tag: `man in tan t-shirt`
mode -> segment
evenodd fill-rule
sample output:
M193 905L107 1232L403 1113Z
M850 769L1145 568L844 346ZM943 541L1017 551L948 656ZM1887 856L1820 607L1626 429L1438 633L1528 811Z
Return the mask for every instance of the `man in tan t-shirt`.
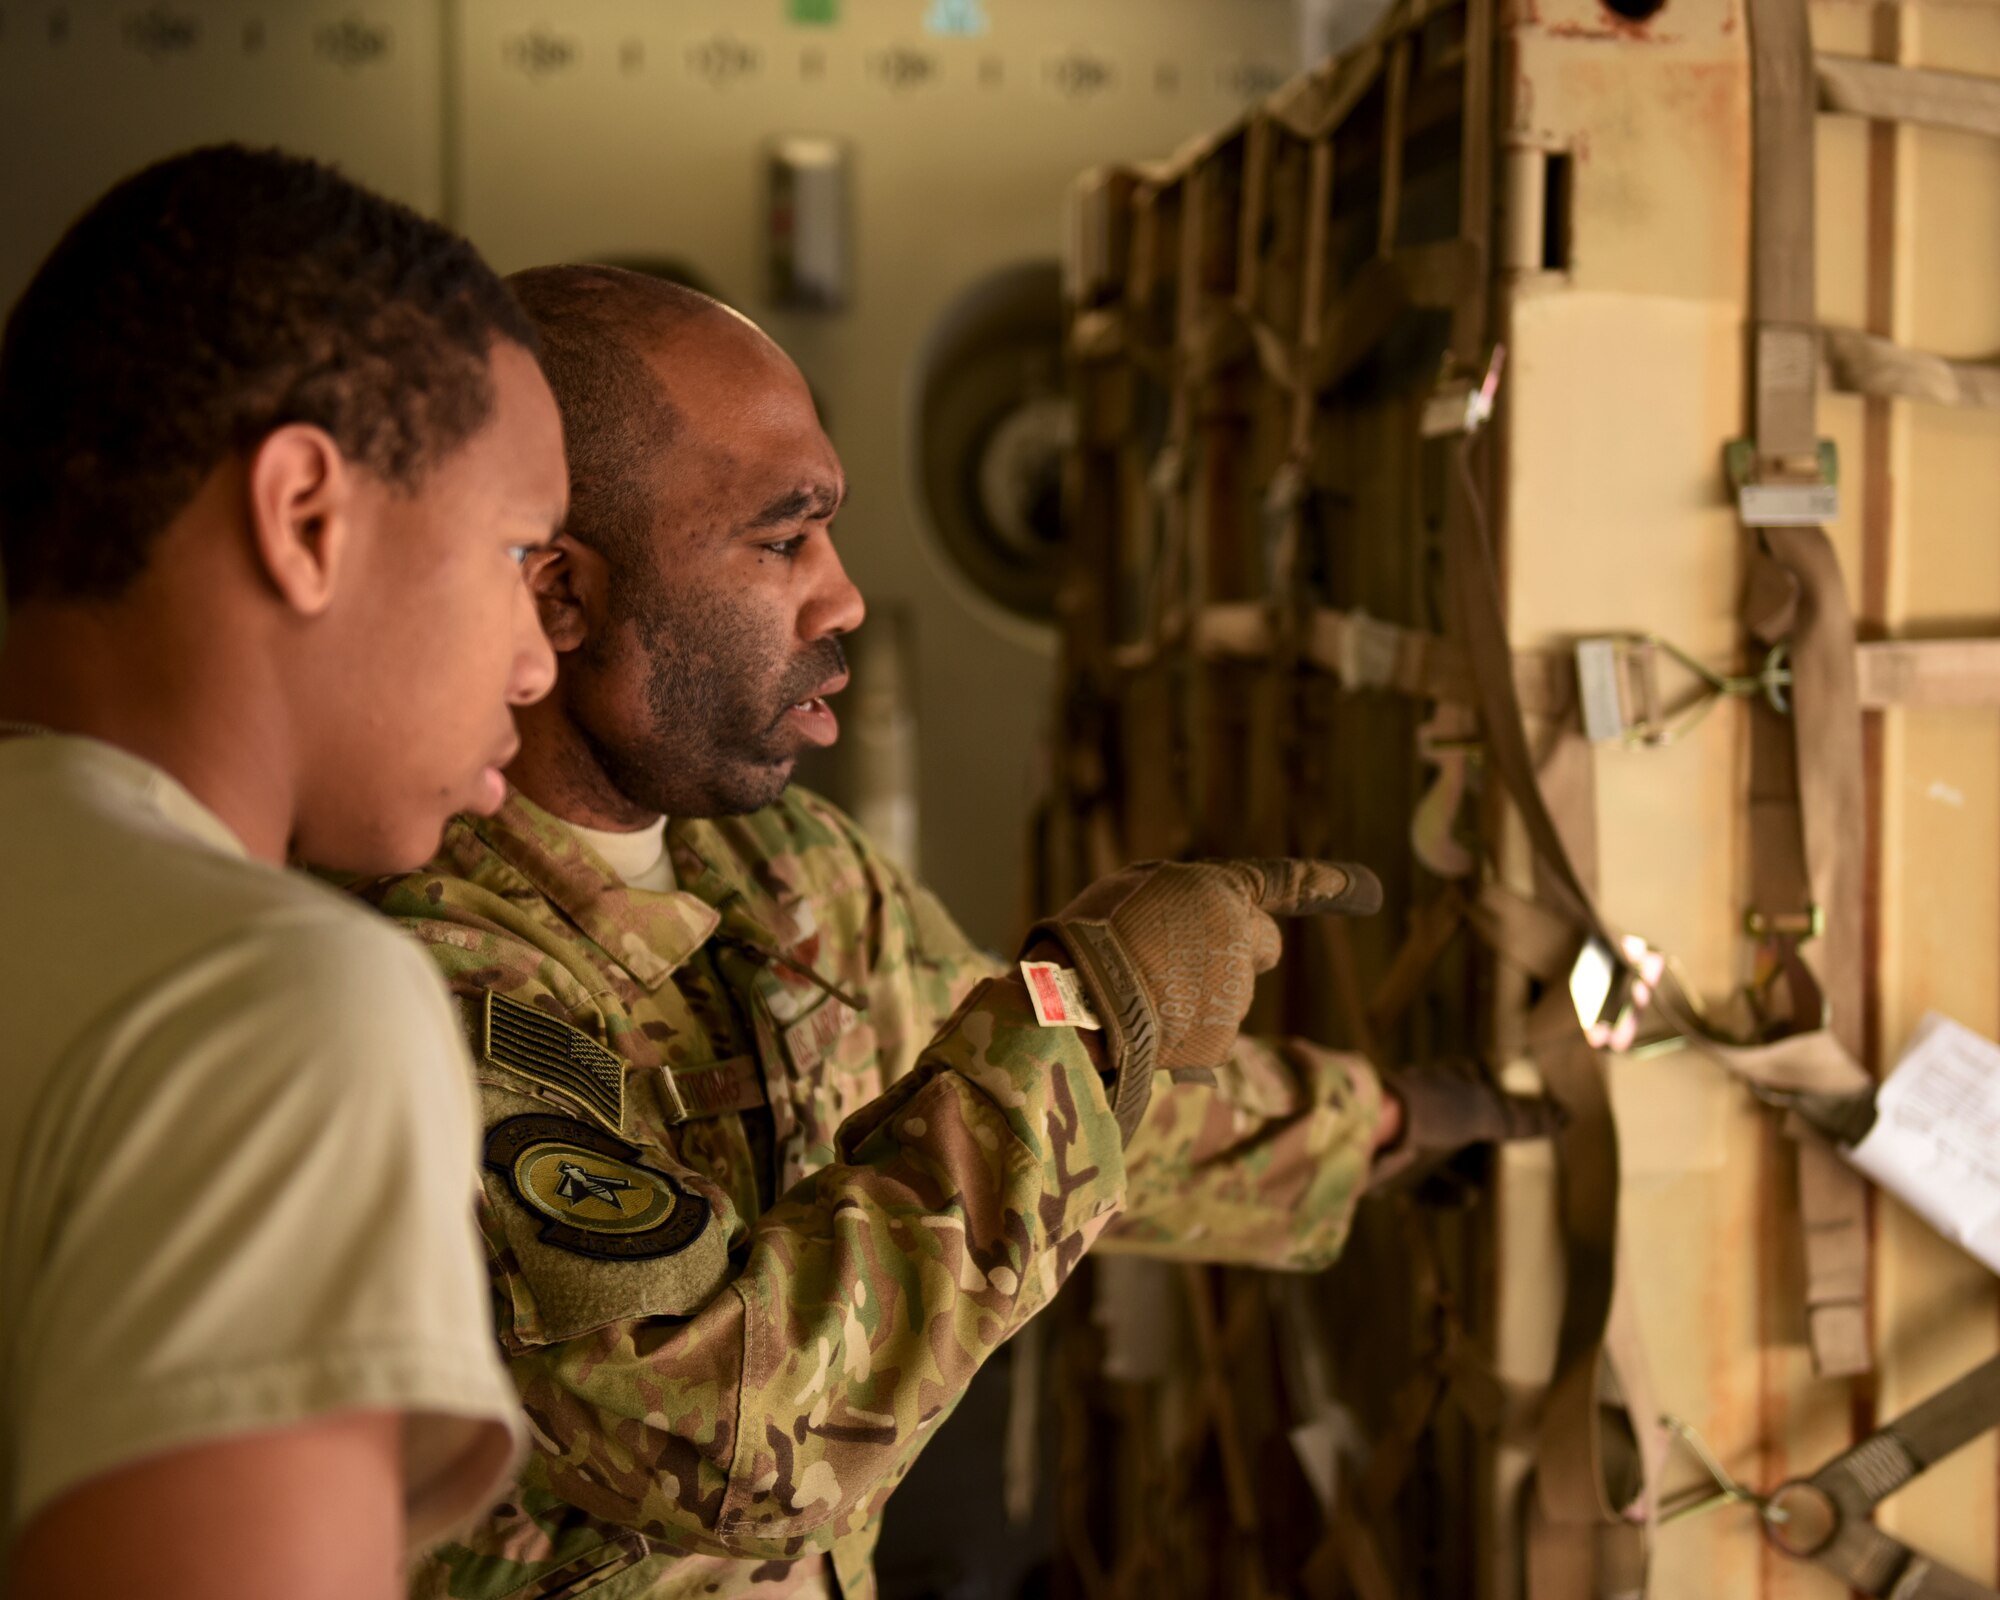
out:
M43 1600L145 1595L151 1600L382 1600L401 1591L404 1551L481 1511L508 1473L521 1440L510 1387L496 1357L472 1219L474 1124L457 1025L427 960L392 927L281 864L293 854L361 872L421 862L453 811L494 809L515 741L509 710L545 693L553 672L519 569L560 523L567 493L559 421L519 308L468 244L313 163L227 146L176 157L119 185L68 232L9 316L0 350L0 555L10 613L0 673L0 1322L0 1594Z

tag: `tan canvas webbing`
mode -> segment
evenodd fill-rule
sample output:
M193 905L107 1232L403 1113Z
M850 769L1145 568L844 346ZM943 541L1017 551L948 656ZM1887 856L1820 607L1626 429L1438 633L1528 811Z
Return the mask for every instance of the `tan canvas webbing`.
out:
M1155 774L1154 781L1135 786L1125 805L1127 844L1141 854L1166 853L1187 835L1187 810L1182 786L1184 739L1181 682L1166 659L1166 646L1186 626L1191 555L1186 493L1192 435L1193 394L1181 355L1172 355L1169 416L1162 448L1146 470L1142 515L1154 545L1145 627L1153 655L1151 669L1127 686L1125 716L1131 748L1126 752L1135 769ZM1148 297L1157 294L1156 280L1166 277L1177 286L1184 249L1179 232L1170 235L1162 214L1168 194L1157 186L1141 186L1135 201L1133 292ZM1175 320L1183 314L1176 294Z
M1902 398L1968 409L2000 409L2000 365L1958 361L1902 347L1886 339L1853 329L1825 328L1821 336L1831 386L1844 392L1886 398Z
M1389 331L1404 308L1452 309L1479 280L1485 266L1480 250L1465 239L1417 246L1373 258L1357 273L1328 320L1325 335L1305 369L1306 380L1317 392L1331 388L1351 373Z
M1299 762L1295 737L1305 617L1297 600L1304 547L1312 435L1317 396L1303 385L1289 388L1284 454L1268 485L1261 509L1266 599L1248 608L1258 614L1267 646L1264 656L1267 668L1256 688L1251 734L1249 818L1253 846L1282 853L1292 850L1296 841L1288 837L1280 788L1297 782ZM1320 337L1333 198L1334 162L1330 140L1311 145L1308 172L1307 226L1294 294L1298 353L1309 357ZM1239 263L1248 264L1257 254L1248 216L1244 217ZM1268 169L1246 173L1246 190L1259 190L1269 179ZM1238 310L1247 299L1239 266ZM1245 195L1246 212L1262 202ZM1269 131L1260 146L1268 158Z
M1943 640L1862 642L1855 651L1859 702L1864 709L1894 706L1938 708L2000 705L2000 639L1951 639Z
M1859 1594L1893 1600L2000 1600L2000 1591L1940 1566L1879 1530L1867 1519L1874 1506L1974 1439L2000 1423L2000 1359L1994 1357L1841 1454L1808 1479L1784 1485L1772 1496L1765 1526L1772 1543L1790 1555L1817 1562Z
M1821 910L1825 936L1784 951L1794 982L1794 1031L1817 1029L1820 1015L1799 1015L1815 978L1820 995L1838 998L1830 1020L1837 1043L1858 1056L1862 962L1862 854L1865 820L1853 632L1837 561L1819 528L1752 529L1758 547L1747 587L1751 607L1769 612L1768 596L1790 592L1796 604L1750 620L1752 632L1769 644L1788 633L1793 677L1791 728L1768 705L1752 710L1752 892L1766 917ZM1816 409L1817 337L1814 328L1814 177L1816 86L1805 0L1751 0L1749 11L1753 122L1752 291L1755 329L1752 413L1758 482L1811 481L1819 476ZM1866 1188L1821 1144L1800 1146L1800 1197L1807 1268L1808 1323L1816 1367L1824 1374L1850 1374L1868 1368ZM1797 841L1779 789L1783 785L1797 797Z
M1816 60L1819 107L1824 110L1883 120L1907 121L2000 138L2000 81L1982 77L1821 54Z
M1600 1410L1606 1330L1615 1286L1619 1167L1617 1140L1602 1066L1581 1034L1565 986L1548 988L1529 1029L1544 1041L1536 1056L1548 1090L1568 1110L1570 1122L1557 1141L1560 1178L1559 1216L1564 1244L1566 1291L1553 1381L1545 1399L1536 1450L1535 1491L1529 1510L1529 1594L1555 1600L1599 1594L1600 1539L1622 1525L1606 1495Z
M1557 1140L1560 1213L1566 1256L1566 1294L1555 1370L1537 1434L1535 1485L1528 1522L1529 1592L1539 1600L1589 1600L1614 1571L1643 1586L1645 1530L1624 1521L1605 1493L1601 1408L1607 1326L1613 1306L1619 1193L1617 1138L1601 1064L1585 1037L1564 983L1550 984L1528 1021L1529 1041L1549 1090L1568 1111L1570 1123ZM1499 579L1479 511L1481 502L1468 443L1461 447L1465 515L1446 518L1446 567L1490 766L1513 801L1535 853L1544 890L1577 939L1589 935L1616 949L1540 790L1515 689ZM1651 1429L1650 1417L1633 1418L1642 1433Z
M1791 1032L1812 1033L1824 1025L1850 1061L1861 1052L1862 886L1860 841L1865 837L1859 715L1852 630L1837 562L1825 535L1816 529L1765 529L1754 562L1772 562L1795 587L1787 625L1794 680L1790 718L1753 701L1751 827L1753 906L1769 920L1821 910L1825 931L1816 939L1780 934L1775 941L1792 991ZM1805 1231L1808 1327L1816 1366L1825 1375L1863 1372L1870 1366L1867 1317L1867 1223L1865 1182L1816 1139L1804 1139L1799 1150L1800 1207Z
M1387 622L1363 612L1318 608L1303 620L1302 661L1353 691L1378 690L1468 707L1473 703L1470 669L1457 643L1443 636ZM1858 641L1853 648L1858 709L2000 707L2000 637ZM1262 662L1272 655L1274 632L1269 607L1255 602L1219 602L1200 607L1187 619L1188 643L1201 660ZM1520 709L1529 717L1556 721L1575 716L1577 658L1571 649L1526 649L1513 652L1513 678ZM1138 674L1159 659L1159 646L1143 643L1118 647L1113 658L1120 670Z
M1489 760L1516 805L1538 861L1547 869L1559 908L1580 934L1592 935L1613 949L1617 947L1576 870L1538 787L1513 678L1513 658L1506 632L1504 603L1492 554L1478 516L1452 520L1447 546L1448 571L1475 703L1480 711ZM1475 505L1479 498L1471 473L1469 445L1463 455L1465 495Z

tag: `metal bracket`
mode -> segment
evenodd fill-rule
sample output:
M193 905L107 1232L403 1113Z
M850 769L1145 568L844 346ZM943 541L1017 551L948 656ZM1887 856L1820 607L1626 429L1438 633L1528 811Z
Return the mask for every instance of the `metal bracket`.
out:
M1575 647L1581 721L1586 737L1596 743L1614 743L1630 746L1661 746L1675 741L1691 731L1721 699L1761 696L1775 712L1789 714L1792 677L1785 643L1773 647L1753 674L1719 673L1657 634L1598 635L1578 641ZM1673 712L1666 711L1658 679L1658 657L1664 653L1703 686L1695 699Z
M1803 911L1767 914L1754 907L1746 909L1744 916L1744 930L1751 938L1761 940L1776 937L1792 937L1804 942L1824 937L1826 927L1825 908L1815 902Z
M1832 440L1819 440L1816 455L1796 461L1760 462L1753 440L1739 439L1725 447L1725 468L1742 522L1748 527L1821 526L1837 519L1839 509L1837 448Z

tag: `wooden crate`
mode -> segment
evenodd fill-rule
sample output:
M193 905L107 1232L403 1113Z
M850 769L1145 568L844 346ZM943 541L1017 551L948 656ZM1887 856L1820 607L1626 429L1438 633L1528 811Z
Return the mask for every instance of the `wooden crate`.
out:
M1451 630L1440 552L1465 505L1429 400L1507 346L1502 405L1480 462L1516 650L1561 653L1582 635L1652 632L1717 665L1740 659L1744 539L1721 467L1725 446L1748 433L1753 104L1746 15L1737 0L1673 0L1641 20L1589 0L1404 2L1373 40L1159 167L1097 176L1080 198L1073 337L1083 421L1072 478L1077 550L1065 618L1063 733L1041 851L1049 895L1132 855L1289 849L1355 853L1381 867L1392 908L1376 925L1303 937L1257 1019L1398 1060L1474 1047L1499 1067L1523 1053L1527 979L1454 929L1455 902L1478 884L1452 875L1448 843L1412 853L1411 818L1474 729L1462 704L1356 686L1355 665L1380 640L1353 611L1430 638ZM1686 1422L1739 1479L1767 1489L1813 1468L2000 1345L1994 1278L1882 1195L1871 1200L1870 1375L1818 1377L1805 1338L1794 1147L1738 1080L1692 1049L1607 1064L1622 1149L1623 1272L1659 1408ZM1866 711L1865 992L1832 999L1858 1013L1867 1067L1879 1076L1927 1009L2000 1033L2000 717L1991 707ZM1371 1219L1348 1264L1258 1327L1234 1275L1190 1281L1255 1349L1317 1342L1338 1352L1334 1384L1368 1436L1386 1435L1438 1329L1401 1259L1417 1235L1457 1325L1486 1353L1517 1413L1548 1378L1562 1302L1551 1154L1509 1151L1479 1208ZM1818 320L1966 361L2000 346L2000 142L1971 133L1825 112L1817 125ZM1989 410L1826 391L1818 419L1840 455L1841 512L1829 529L1864 640L2000 634L2000 422ZM1693 990L1720 1001L1748 978L1747 716L1730 702L1676 743L1632 750L1571 741L1552 786L1590 785L1593 838L1572 839L1607 921L1674 953ZM1210 1592L1368 1592L1371 1562L1399 1592L1521 1594L1520 1506L1533 1438L1461 1384L1436 1403L1403 1490L1373 1525L1277 1534L1208 1506L1215 1547L1266 1545L1200 1570ZM1817 51L2000 78L2000 6L1813 3ZM1729 1506L1655 1530L1653 1595L1834 1595L1838 1583L1768 1547L1748 1509ZM2000 1570L2000 1453L1986 1437L1883 1506L1883 1527L1987 1582ZM1536 876L1522 832L1473 753L1469 812L1485 873L1532 894ZM1261 1459L1273 1506L1315 1509L1285 1469L1186 1399L1209 1381L1191 1366L1182 1379L1183 1450ZM1123 1444L1174 1384L1114 1395L1073 1432L1076 1471ZM1074 1567L1091 1593L1134 1586L1130 1536L1103 1541ZM1235 1424L1252 1435L1297 1398L1263 1376ZM1680 1452L1666 1463L1668 1492L1700 1477ZM1305 415L1285 378L1315 372Z

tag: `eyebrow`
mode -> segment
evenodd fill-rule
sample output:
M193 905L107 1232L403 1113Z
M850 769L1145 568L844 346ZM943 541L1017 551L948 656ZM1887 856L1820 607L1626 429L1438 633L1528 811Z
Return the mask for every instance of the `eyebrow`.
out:
M821 484L796 488L767 504L747 525L750 530L765 529L804 520L823 520L836 514L845 497L845 484L836 488Z

